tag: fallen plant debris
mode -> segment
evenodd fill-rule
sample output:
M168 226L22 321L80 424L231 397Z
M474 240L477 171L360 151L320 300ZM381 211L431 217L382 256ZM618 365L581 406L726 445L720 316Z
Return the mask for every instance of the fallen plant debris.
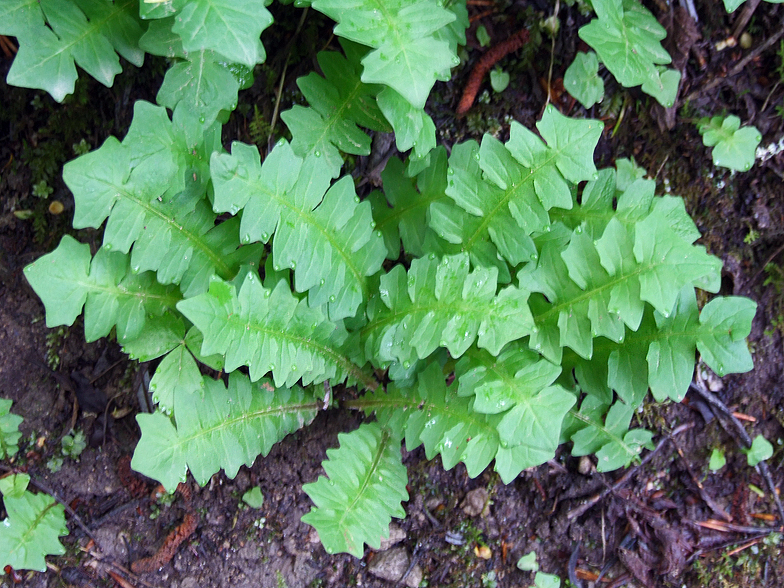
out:
M199 516L194 510L192 504L192 491L186 483L180 483L177 487L177 493L183 497L186 512L181 523L169 533L157 551L151 556L134 561L131 566L131 571L136 574L148 573L157 571L170 562L183 542L190 538L197 528L199 521ZM156 489L155 494L163 490Z
M483 79L498 62L509 54L521 48L529 39L530 35L528 29L520 29L504 41L497 44L488 50L484 54L472 69L462 95L460 102L456 108L455 113L458 117L465 115L471 108L479 92Z

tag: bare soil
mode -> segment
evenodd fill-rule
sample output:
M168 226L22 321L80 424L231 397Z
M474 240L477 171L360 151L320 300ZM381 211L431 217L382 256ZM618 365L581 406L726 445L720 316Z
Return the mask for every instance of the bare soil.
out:
M637 423L654 431L660 446L652 458L631 472L597 473L590 460L572 458L564 446L552 462L522 473L513 483L504 486L491 470L471 480L462 465L445 472L438 459L428 461L421 450L403 453L410 477L407 519L395 522L396 545L385 551L367 550L363 558L327 555L311 528L299 521L311 504L300 486L317 478L327 448L337 446L337 433L358 427L362 416L331 411L320 415L309 428L290 436L232 480L218 473L204 489L190 482L191 496L154 497L155 484L132 473L127 464L139 435L134 416L139 410L135 384L145 367L125 359L112 339L85 345L81 325L49 331L45 326L43 307L25 281L21 268L56 246L65 232L96 245L100 233L70 229L73 201L59 174L83 138L94 149L111 133L123 137L136 99L153 100L166 65L158 61L140 71L129 65L110 90L82 76L75 96L58 106L44 93L8 87L4 81L11 59L0 57L0 384L0 397L13 399L13 412L24 417L22 450L14 462L0 464L3 471L22 470L72 508L80 520L68 516L67 555L49 558L49 571L22 575L22 586L273 587L402 586L379 577L378 566L431 587L512 587L532 585L533 574L516 569L518 558L534 550L541 569L571 580L572 586L765 587L784 586L784 559L772 536L751 531L782 526L766 482L741 453L737 433L717 419L692 392L682 404L646 404ZM735 174L714 167L694 125L699 116L733 113L762 131L764 146L784 138L784 44L768 41L784 34L784 6L760 3L746 27L752 48L715 48L730 35L744 8L727 16L720 2L696 1L699 23L667 18L669 9L655 1L650 6L676 41L670 53L685 49L680 107L668 114L636 90L624 91L609 80L606 112L597 107L587 114L604 119L607 129L597 151L602 166L631 155L658 180L660 190L683 196L703 235L702 242L725 262L722 293L749 296L760 304L749 340L756 366L750 374L709 380L718 398L742 417L749 435L763 434L776 448L768 463L777 489L784 483L784 357L781 338L784 327L784 153L758 163L748 172ZM561 31L555 43L535 32L530 45L501 63L513 79L504 94L493 94L460 121L452 115L470 69L482 52L476 40L477 25L484 25L495 43L550 14L549 2L506 2L506 8L475 20L469 33L468 62L449 84L438 85L429 106L447 144L492 131L505 138L507 114L532 128L549 95L562 112L580 116L582 110L558 85L579 44L575 31L587 20L574 7L561 9ZM251 141L254 105L268 122L272 117L273 97L288 50L281 41L226 127L224 139ZM152 555L187 512L196 512L199 524L162 570L140 575L126 573L133 561ZM317 38L328 39L328 24L312 12L286 76L284 103L298 99L293 79L312 69ZM110 401L106 418L74 409L74 398L41 363L50 363L61 376L81 371ZM77 459L67 457L57 473L48 467L73 423L92 442ZM252 486L260 486L265 500L260 509L247 508L240 497ZM715 473L707 469L712 448L724 450L728 465ZM575 510L628 474L628 479L577 517ZM33 187L44 179L53 190L48 200L33 196ZM735 531L704 522L719 519L720 510L730 514ZM282 36L295 19L281 7ZM64 204L64 213L52 215L47 208L55 198ZM10 588L13 579L2 575L0 585ZM361 169L372 169L371 162L360 160Z

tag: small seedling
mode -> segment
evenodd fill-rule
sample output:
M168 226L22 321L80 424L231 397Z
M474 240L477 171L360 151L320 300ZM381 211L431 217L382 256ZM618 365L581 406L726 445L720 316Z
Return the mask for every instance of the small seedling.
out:
M501 93L508 87L510 80L510 74L499 67L497 67L490 72L490 78L491 86L496 93Z
M263 505L264 497L259 487L254 487L244 493L242 497L242 501L251 508L258 509Z
M484 25L480 25L477 29L476 34L477 39L481 47L488 47L491 41L490 37Z
M542 572L537 572L535 576L534 583L536 588L560 588L561 584L560 578L555 575Z
M521 557L518 561L516 565L517 568L522 571L531 571L535 572L539 570L539 565L537 561L537 557L536 552L532 551L527 554Z
M717 448L714 448L710 456L709 465L709 469L714 472L719 470L724 467L726 463L726 459L723 451Z
M756 127L750 126L740 128L740 120L737 116L732 115L725 117L719 116L701 119L697 125L705 146L714 147L711 153L714 165L738 171L748 171L754 163L757 149L762 137Z
M754 467L762 461L769 459L773 454L773 447L771 443L761 435L757 435L754 439L750 448L742 450L747 456L749 466Z

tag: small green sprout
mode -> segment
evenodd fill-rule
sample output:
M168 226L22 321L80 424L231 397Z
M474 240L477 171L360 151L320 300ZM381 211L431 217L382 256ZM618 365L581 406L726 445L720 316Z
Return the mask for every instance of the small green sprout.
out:
M244 493L242 497L242 501L250 507L256 509L261 508L264 499L263 495L261 491L258 487L254 487Z
M726 459L723 451L717 448L714 448L711 453L709 463L709 469L714 472L719 470L724 467L726 463Z
M747 456L749 466L753 467L757 465L761 462L771 457L773 453L773 447L771 443L761 435L757 435L754 439L750 448L745 450L742 450Z
M732 115L725 117L719 116L701 119L698 123L698 129L703 138L704 146L713 147L712 155L713 163L717 166L723 167L737 171L749 171L755 160L756 150L762 138L758 128L751 126L740 128L740 120L737 116Z
M502 93L508 86L510 81L510 77L509 73L497 67L490 72L490 78L491 86L496 93Z
M532 551L527 554L521 557L517 562L516 566L519 570L524 571L533 571L535 572L539 570L539 565L537 559L536 552Z

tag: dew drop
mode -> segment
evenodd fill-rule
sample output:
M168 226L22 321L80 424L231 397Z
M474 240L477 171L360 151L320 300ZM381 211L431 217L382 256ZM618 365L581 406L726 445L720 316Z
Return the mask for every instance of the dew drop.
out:
M204 124L206 119L204 118L206 117L203 116L199 117L199 122L202 124Z
M317 149L314 153L315 158L316 157L320 157L321 156L321 152L318 150Z
M334 295L331 295L329 298L329 302L333 302L334 303L336 299Z

